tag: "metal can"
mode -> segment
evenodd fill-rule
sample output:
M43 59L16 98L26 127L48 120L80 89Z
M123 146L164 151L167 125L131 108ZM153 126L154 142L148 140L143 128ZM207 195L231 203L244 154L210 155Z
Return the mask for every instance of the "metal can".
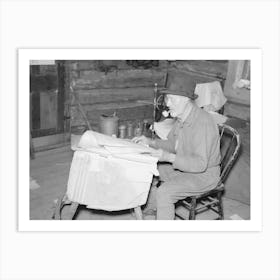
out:
M142 132L140 128L138 127L136 127L134 131L134 136L137 137L141 136L142 134Z
M133 136L133 123L131 122L130 121L127 125L127 136L130 140Z
M146 118L143 122L143 134L144 136L148 136L148 133L150 125L148 120Z
M141 122L139 122L136 127L134 131L134 136L137 137L141 136L143 131L143 128Z
M124 139L126 136L126 126L124 125L120 125L119 128L119 138Z

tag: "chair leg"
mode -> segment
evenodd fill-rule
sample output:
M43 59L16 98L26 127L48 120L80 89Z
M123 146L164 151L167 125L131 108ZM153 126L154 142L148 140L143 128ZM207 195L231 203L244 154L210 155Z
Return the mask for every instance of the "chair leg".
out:
M218 206L219 219L222 220L224 220L223 204L222 201L222 192L219 192L217 195L217 197L218 201L219 201L217 206Z
M195 220L196 218L196 198L192 198L191 203L191 208L189 214L189 220Z
M61 212L63 201L64 195L63 197L59 198L56 203L53 215L52 214L52 219L59 220L61 220Z
M79 203L73 202L69 200L66 194L65 194L60 198L59 198L56 204L55 209L53 214L52 219L59 220L65 219L66 220L72 220L76 212L79 205ZM62 218L62 216L61 212L65 205L70 205L70 209L67 213L66 217Z
M70 210L68 211L67 216L63 219L69 220L73 220L74 217L78 208L79 204L80 203L74 202L72 202L70 206Z

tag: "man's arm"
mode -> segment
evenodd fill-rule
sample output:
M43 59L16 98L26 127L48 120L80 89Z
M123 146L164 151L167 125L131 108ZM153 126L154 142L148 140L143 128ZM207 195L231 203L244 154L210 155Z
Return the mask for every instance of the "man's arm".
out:
M173 163L173 167L180 170L184 172L199 173L203 172L207 169L208 165L209 157L209 151L212 144L214 135L211 131L206 123L199 125L199 128L194 131L193 135L188 135L184 130L181 141L185 142L183 145L184 149L180 153L176 155L175 161Z
M161 149L168 152L173 153L175 153L175 139L174 134L175 126L173 126L169 133L167 137L167 140L157 139L152 140L150 146L156 149Z
M155 140L151 140L151 142L149 146L156 149L161 149L170 153L175 153L175 149L174 144L170 139L166 140L156 139Z

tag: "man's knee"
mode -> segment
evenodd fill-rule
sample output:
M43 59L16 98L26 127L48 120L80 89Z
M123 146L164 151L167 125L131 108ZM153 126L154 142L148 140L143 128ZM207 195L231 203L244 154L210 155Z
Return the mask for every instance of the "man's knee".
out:
M172 175L174 174L174 167L173 169L172 164L168 163L159 163L158 166L158 168L160 180L164 182L169 180Z

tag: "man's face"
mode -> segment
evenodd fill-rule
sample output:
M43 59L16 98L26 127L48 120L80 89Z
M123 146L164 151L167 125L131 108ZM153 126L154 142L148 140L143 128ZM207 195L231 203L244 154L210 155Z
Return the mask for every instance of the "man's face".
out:
M171 95L169 94L165 96L165 101L166 105L169 109L169 112L172 117L175 118L182 114L185 110L186 106L186 104L189 100L189 98L184 96L175 95Z

